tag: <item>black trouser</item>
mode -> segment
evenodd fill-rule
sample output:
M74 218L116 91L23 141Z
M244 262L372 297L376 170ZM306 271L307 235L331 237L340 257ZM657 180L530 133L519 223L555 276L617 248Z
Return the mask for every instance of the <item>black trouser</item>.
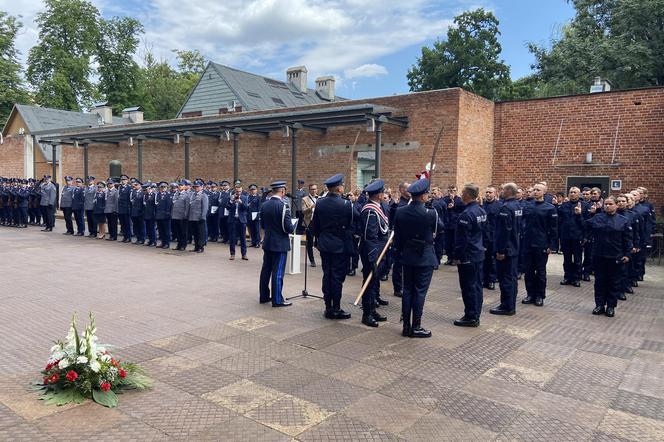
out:
M188 226L189 230L193 233L193 237L195 246L195 250L203 250L207 240L206 235L206 220L200 220L196 221L188 221Z
M595 278L594 284L595 302L597 307L617 307L617 298L621 291L620 281L621 277L621 267L623 264L616 262L616 258L596 257L593 257L593 267Z
M157 224L159 233L159 238L161 241L161 245L169 246L171 241L171 232L172 228L171 224L172 220L170 219L161 219L157 220Z
M588 241L583 246L583 255L582 272L583 276L589 276L593 272L592 259L592 242Z
M118 233L118 217L117 213L106 213L106 217L107 221L109 238L114 240L117 239ZM96 230L96 225L95 228Z
M145 236L146 236L144 220L142 215L138 216L132 216L131 219L133 226L133 230L136 237L136 241L140 243L145 241Z
M273 252L264 250L263 262L260 275L259 288L259 299L262 304L271 300L273 305L283 303L284 299L282 294L283 284L283 278L285 270L287 252Z
M402 308L402 317L405 325L416 323L421 320L426 296L433 274L433 267L429 266L423 267L418 267L403 265L403 275L404 281L403 285Z
M353 253L348 256L348 266L347 271L349 272L357 269L359 264L359 247L356 241L354 239L353 242Z
M546 290L547 276L546 267L548 260L548 255L545 249L533 247L526 247L525 256L524 255L526 269L525 276L525 283L527 295L536 298L546 298Z
M338 253L320 252L323 272L322 287L326 309L332 309L336 310L340 309L343 286L348 269L348 254L342 253Z
M241 251L242 256L246 256L247 252L246 237L246 224L240 222L236 219L232 220L231 222L230 219L228 227L229 231L229 243L230 253L233 257L235 255L236 243L239 238Z
M69 233L73 234L74 232L72 215L73 211L71 207L62 207L63 215L66 227L66 232Z
M154 219L144 219L146 234L148 241L148 243L152 245L157 243L156 242L156 224Z
M96 223L94 219L94 215L93 210L85 210L86 217L87 221L88 229L89 234L92 235L96 236L97 234L97 227Z
M505 256L504 260L497 260L497 275L501 294L500 295L500 307L506 310L515 311L516 305L516 301L518 290L518 256Z
M209 237L211 241L216 242L219 237L219 213L218 209L215 213L211 213L207 215L207 222Z
M55 222L55 207L52 205L45 206L44 205L40 206L42 215L43 218L47 228L54 228Z
M440 263L444 254L445 248L445 236L443 232L444 231L439 231L434 241L434 247L437 260Z
M464 305L464 316L468 319L478 319L480 318L483 301L482 277L483 273L483 262L474 262L464 263L457 265L459 281Z
M490 283L494 283L497 281L497 277L496 260L494 248L492 243L488 243L486 247L483 268L483 284L487 285Z
M82 209L77 209L73 211L75 220L76 221L77 233L82 235L85 233L85 229L84 210Z
M380 272L377 268L376 274L372 275L372 278L363 295L362 300L363 316L369 317L375 309L375 304L380 294ZM362 263L363 284L367 280L368 276L372 271L372 263L366 255L363 252L360 256Z
M130 240L132 236L131 222L131 218L129 213L125 213L121 214L118 214L119 219L121 228L122 235L125 240L129 239Z
M561 247L563 254L563 265L564 275L563 279L571 282L576 281L580 281L582 277L582 264L583 246L580 240L574 239L561 239Z
M28 211L27 207L20 207L17 209L19 216L18 224L22 226L26 226L28 221Z
M403 291L404 278L403 273L403 266L400 261L398 253L394 253L392 259L393 257L392 266L392 280L394 292L395 294L402 293Z
M251 247L255 247L259 246L261 241L260 232L260 224L258 216L253 220L249 219L247 223L249 230L251 241Z
M219 235L223 242L229 241L228 240L229 236L228 227L228 216L226 216L220 215L219 220ZM220 207L219 211L220 209L223 213L224 208Z
M188 235L187 229L188 225L188 220L176 220L172 220L174 233L174 240L177 240L177 247L182 249L186 248Z
M313 235L308 228L307 228L305 232L306 240L306 251L308 259L310 263L315 263L314 246L314 237Z
M455 229L444 229L444 234L445 252L448 261L452 261L452 256L454 248L455 236Z

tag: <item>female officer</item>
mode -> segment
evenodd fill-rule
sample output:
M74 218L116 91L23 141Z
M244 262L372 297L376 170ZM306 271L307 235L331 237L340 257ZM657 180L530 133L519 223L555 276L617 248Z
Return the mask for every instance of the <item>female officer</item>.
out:
M629 258L632 247L632 231L629 220L625 217L617 213L618 206L614 197L610 196L604 200L603 210L585 222L586 232L586 241L593 239L593 267L595 274L594 290L596 307L591 313L595 315L605 314L609 317L614 317L618 296L621 292L622 266L629 262Z
M97 191L95 195L93 213L95 222L98 226L98 232L97 239L104 239L105 235L106 220L106 216L104 212L106 203L106 184L102 181L97 184Z

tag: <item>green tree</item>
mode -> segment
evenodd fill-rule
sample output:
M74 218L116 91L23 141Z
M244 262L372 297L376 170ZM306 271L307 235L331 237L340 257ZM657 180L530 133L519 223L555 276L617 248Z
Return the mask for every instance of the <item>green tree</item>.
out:
M15 38L22 25L17 18L9 15L5 11L0 11L0 124L3 124L7 119L15 103L26 103L30 101L30 97L24 86L21 76L21 66L17 58L18 52L15 47Z
M434 43L433 48L423 47L421 56L408 72L407 77L411 92L452 87L460 87L490 99L496 99L502 90L509 82L509 67L499 58L502 48L498 41L499 31L499 20L490 12L481 8L463 13L454 18L454 25L449 28L446 40L439 40Z
M100 31L96 55L98 66L99 81L97 87L99 91L112 106L115 113L119 114L124 108L137 105L139 98L138 84L140 73L140 68L133 58L136 53L139 42L139 37L143 32L143 26L138 20L127 17L121 18L115 17L109 20L100 19L99 24Z
M35 90L35 99L38 104L61 109L79 110L93 99L94 87L90 79L93 69L90 62L95 55L99 32L98 18L100 12L87 0L44 0L46 9L37 15L36 21L40 28L38 44L29 51L27 78Z

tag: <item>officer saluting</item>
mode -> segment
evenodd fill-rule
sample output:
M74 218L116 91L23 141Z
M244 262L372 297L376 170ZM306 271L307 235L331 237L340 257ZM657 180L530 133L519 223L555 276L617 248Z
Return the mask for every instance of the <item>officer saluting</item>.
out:
M434 247L434 238L443 225L437 214L436 210L426 208L424 204L428 199L429 181L425 179L419 179L406 188L412 199L411 203L397 209L394 215L394 244L396 256L403 267L403 289L402 300L403 336L426 338L431 337L431 332L421 327L421 322L424 302L431 280L434 268L438 263Z
M259 285L260 299L260 304L272 301L272 307L287 307L293 303L284 301L282 294L283 282L287 253L290 249L289 235L295 230L291 220L290 208L282 201L285 195L286 181L276 181L271 184L272 195L262 206L260 210L260 223L265 232L263 247L264 253Z
M355 221L359 216L350 201L340 197L344 190L343 177L341 173L328 178L324 183L328 190L327 196L317 201L310 228L313 234L317 239L317 246L320 251L323 271L322 290L326 307L325 314L326 319L349 319L352 315L341 309L342 290L348 268L348 257L353 251L353 226Z

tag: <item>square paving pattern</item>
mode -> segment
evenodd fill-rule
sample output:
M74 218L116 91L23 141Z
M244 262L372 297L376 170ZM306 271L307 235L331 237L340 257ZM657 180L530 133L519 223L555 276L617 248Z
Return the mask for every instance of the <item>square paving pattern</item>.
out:
M423 325L433 331L432 339L416 340L401 337L400 300L392 295L392 282L381 283L382 295L391 303L379 310L389 318L375 330L361 325L361 310L350 304L361 288L361 275L345 279L343 305L354 317L339 323L324 319L322 300L294 298L292 308L276 309L258 303L258 279L263 253L250 247L247 260L228 261L228 245L210 244L203 255L64 236L60 219L54 233L45 233L34 227L20 230L0 226L2 269L0 291L0 440L23 441L59 440L166 441L172 440L287 441L664 441L664 268L648 263L646 277L626 300L619 303L614 319L590 314L594 304L592 281L579 287L561 286L562 258L554 254L549 259L547 298L542 308L517 304L517 315L508 317L487 314L499 299L499 290L485 290L481 327L468 329L455 327L451 324L463 311L456 269L446 265L435 271L424 309ZM72 312L85 319L89 310L96 314L99 341L111 345L120 359L140 363L154 380L154 388L145 392L131 391L120 396L119 406L111 410L90 402L60 407L46 405L28 385L38 379L53 341L65 337ZM304 285L304 273L285 276L284 296L299 295ZM320 296L321 268L308 268L308 292ZM524 282L519 280L519 300L524 294Z

